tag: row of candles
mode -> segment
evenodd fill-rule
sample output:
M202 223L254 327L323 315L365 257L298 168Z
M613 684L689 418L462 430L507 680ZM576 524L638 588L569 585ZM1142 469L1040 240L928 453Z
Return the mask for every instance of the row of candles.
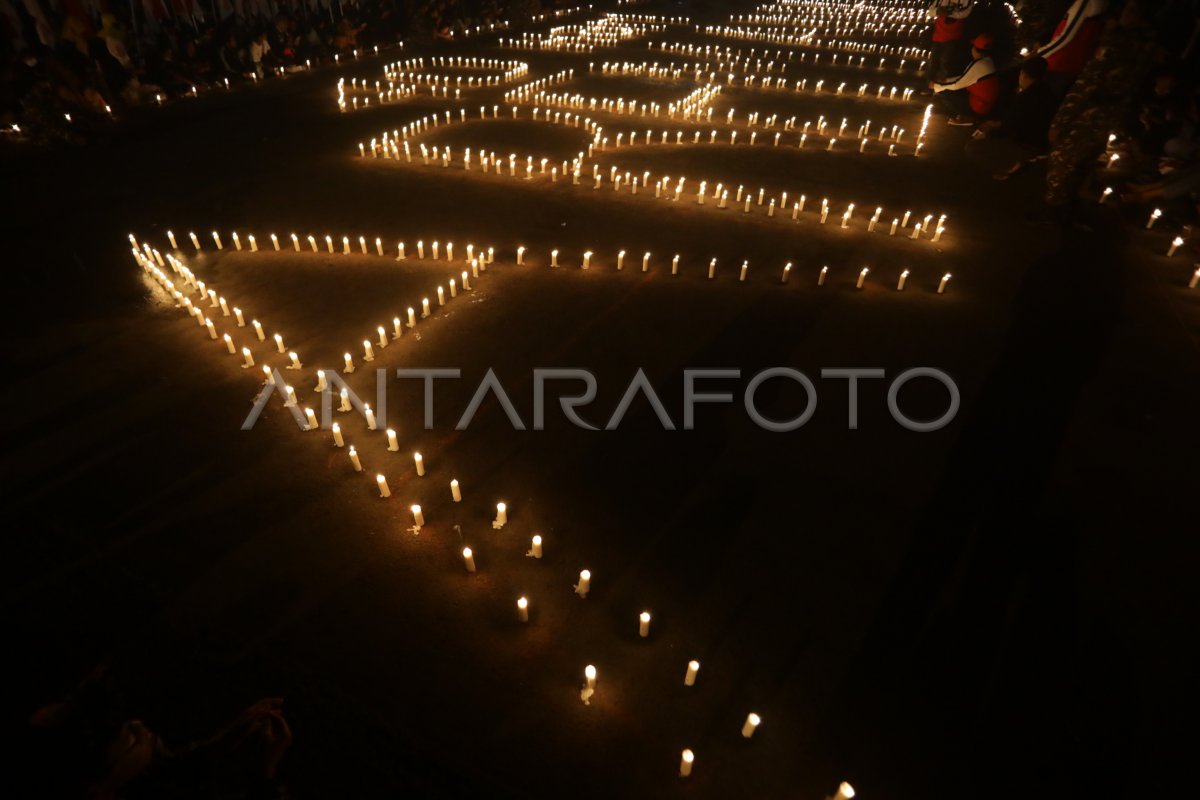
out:
M704 57L706 63L715 58L718 63L739 65L745 70L749 70L748 59L745 64L740 62L741 50L736 51L736 56L728 47L723 54L719 48L710 48L714 51L709 54L710 47L701 48L681 43L660 42L657 49L652 41L648 49L700 58ZM835 54L829 61L830 66L861 70L872 66L876 69L886 69L886 57L880 57L878 64L868 65L865 56L860 56L857 64L849 57L840 65ZM781 77L771 79L776 60L768 60L768 76L759 80L762 88L788 89L788 81ZM821 66L819 54L815 55L810 63L801 52L799 62L817 67ZM926 58L914 58L914 73L922 72L926 64ZM809 79L798 79L792 82L795 91L804 91ZM900 58L895 69L900 72L911 60L907 58ZM865 96L869 89L864 89L869 85L865 83L860 86L858 96ZM841 82L837 94L842 94L848 82ZM779 75L786 73L786 64L780 64ZM877 97L886 91L886 86L876 90ZM753 87L753 80L747 79L744 85ZM727 80L731 85L734 77L731 71ZM825 85L825 80L818 80L821 86ZM722 61L722 56L729 61ZM815 91L822 91L818 86ZM789 51L789 59L793 53Z
M636 22L624 19L621 14L609 13L596 20L591 20L581 25L569 25L553 27L545 33L527 32L516 38L499 38L499 45L506 48L538 50L549 50L572 53L591 53L598 47L612 47L629 40L665 30L667 26L660 22Z
M195 276L183 263L170 254L165 257L147 243L140 245L131 233L132 252L138 264L178 301L183 294L159 267L169 264L183 281L186 291L197 290L202 299L212 298L228 317L229 313L227 301ZM586 705L597 690L599 675L595 666L590 664L584 668L584 685L579 694ZM572 591L580 598L587 598L591 591L594 577L590 569L583 568ZM753 737L763 719L757 712L749 712L739 732L746 739ZM413 519L409 531L420 533L427 523L424 510L418 502L408 506ZM464 569L470 574L477 574L479 567L475 550L468 545L461 552ZM516 617L521 624L529 624L531 603L527 596L523 595L516 599ZM496 505L492 528L501 529L509 522L509 505L500 500ZM695 762L695 753L689 748L682 751L679 772L680 777L691 776ZM526 556L541 560L544 555L544 537L536 533L531 538ZM649 639L652 616L647 609L637 615L638 637ZM687 663L683 679L685 687L695 686L701 663L693 659ZM392 490L385 474L376 472L375 481L381 499L392 498ZM330 431L335 448L348 447L340 424L334 421ZM426 458L419 452L413 452L413 468L418 478L426 477ZM364 472L362 458L351 443L348 448L348 457L354 472ZM456 478L449 483L451 499L456 504L463 501L462 486ZM400 450L396 430L387 429L387 451L396 452ZM308 406L304 411L308 430L316 430L319 426L314 410ZM318 370L315 391L323 392L331 390L323 370ZM188 297L177 305L202 318L204 313ZM368 403L362 406L369 430L376 430L374 415ZM854 790L847 782L839 786L836 798L853 798ZM296 406L295 390L290 386L284 386L285 405ZM351 411L348 390L342 388L340 411ZM265 382L273 385L277 373L264 366ZM301 369L297 355L291 351L289 369ZM205 319L204 326L212 338L216 338L212 319ZM223 249L220 233L213 231L212 236L217 249ZM172 248L178 250L178 242L172 231L167 231ZM282 337L278 333L274 337L280 352L285 351ZM198 237L192 232L189 237L196 249L200 250ZM235 352L228 333L223 338L231 353ZM235 231L230 237L240 250L240 236ZM240 309L235 309L239 325L245 324ZM262 341L261 325L255 320L254 325ZM447 243L447 258L451 257L452 245ZM272 234L270 238L278 247L278 237ZM298 235L292 234L293 243L299 241ZM249 360L249 348L242 348ZM253 234L247 240L254 242ZM397 248L403 253L403 244Z

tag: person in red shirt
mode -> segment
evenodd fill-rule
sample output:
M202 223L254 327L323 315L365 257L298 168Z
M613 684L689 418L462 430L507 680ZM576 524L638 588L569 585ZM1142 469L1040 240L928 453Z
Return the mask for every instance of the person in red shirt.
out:
M1074 0L1057 25L1049 41L1038 48L1036 55L1045 59L1048 67L1047 83L1059 98L1065 95L1078 74L1092 57L1104 28L1105 15L1108 9L1107 0Z
M959 126L971 126L991 115L999 95L1000 87L994 63L988 52L992 49L992 37L985 33L975 37L971 44L972 61L961 74L940 82L931 82L930 87L936 95L935 101L945 113L949 114L948 124Z
M928 15L935 17L930 51L929 74L931 80L940 81L960 70L966 59L967 52L966 41L966 22L974 7L974 0L935 0L928 10Z

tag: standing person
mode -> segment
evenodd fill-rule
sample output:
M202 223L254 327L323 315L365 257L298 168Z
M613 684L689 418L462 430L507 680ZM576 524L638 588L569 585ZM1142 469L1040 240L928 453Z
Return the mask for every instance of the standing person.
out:
M931 82L930 87L936 96L935 101L944 113L949 115L948 124L958 126L970 126L990 115L998 98L1000 87L993 60L988 54L992 46L992 37L988 34L979 34L971 43L971 61L961 74L941 82Z
M966 21L974 8L974 0L935 0L926 13L934 17L929 72L931 81L940 81L959 70L966 59Z
M1047 79L1051 89L1060 97L1064 96L1080 72L1093 55L1104 29L1104 15L1108 9L1108 0L1074 0L1057 25L1049 41L1038 48L1037 55L1046 60L1049 73Z
M1045 200L1048 220L1062 222L1069 218L1070 208L1091 167L1105 150L1109 133L1122 124L1155 62L1157 50L1144 6L1145 0L1126 0L1118 17L1110 21L1093 57L1078 76L1054 118L1049 134L1051 149L1046 179Z

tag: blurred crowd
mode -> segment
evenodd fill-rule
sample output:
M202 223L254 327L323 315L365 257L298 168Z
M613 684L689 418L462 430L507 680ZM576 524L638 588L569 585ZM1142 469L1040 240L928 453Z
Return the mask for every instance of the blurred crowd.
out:
M262 80L405 41L445 38L500 19L500 0L131 0L123 5L113 0L0 0L0 131L43 140L85 138L111 118L131 108ZM516 9L531 14L539 8L537 0L521 0Z
M1183 224L1195 224L1200 208L1200 0L1029 0L1013 3L984 0L935 0L929 8L931 53L928 89L936 108L951 125L974 128L967 152L1001 181L1040 161L1045 165L1045 207L1034 215L1049 223L1085 225L1081 209L1089 202L1159 203Z

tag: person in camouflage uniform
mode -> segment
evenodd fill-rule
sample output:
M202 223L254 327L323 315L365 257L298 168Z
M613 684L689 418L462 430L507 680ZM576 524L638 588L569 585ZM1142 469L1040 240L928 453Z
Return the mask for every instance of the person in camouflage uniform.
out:
M1092 59L1080 74L1061 105L1051 125L1049 137L1052 146L1046 178L1045 201L1052 211L1064 209L1076 196L1090 168L1105 150L1109 134L1122 125L1139 90L1155 65L1157 52L1145 7L1147 0L1127 0L1118 18L1110 23Z

